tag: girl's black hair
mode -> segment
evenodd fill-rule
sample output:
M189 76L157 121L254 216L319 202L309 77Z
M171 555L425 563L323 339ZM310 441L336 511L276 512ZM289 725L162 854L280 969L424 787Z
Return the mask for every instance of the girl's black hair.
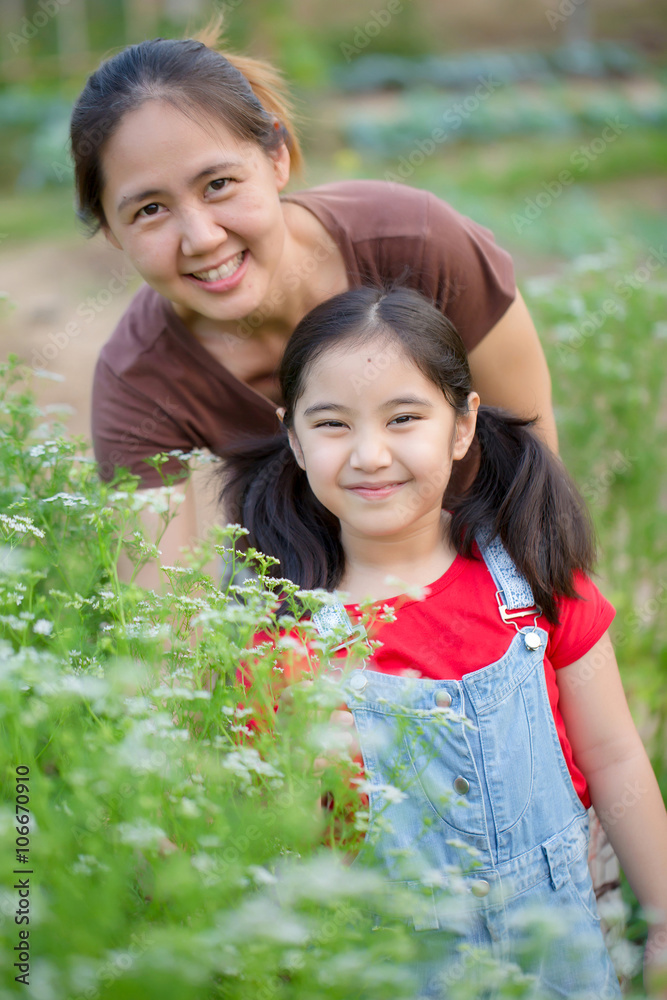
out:
M287 431L293 425L295 405L303 393L310 368L325 352L344 343L356 345L381 336L398 345L432 384L438 386L459 415L468 412L467 397L473 387L465 347L449 320L417 291L406 288L381 289L364 287L345 292L316 307L298 324L287 345L279 373L285 411L283 431L273 438L248 441L227 451L221 500L227 519L238 521L249 530L248 544L281 560L274 575L289 578L301 587L334 590L343 578L344 558L338 519L317 500L290 449ZM531 429L535 419L522 419L497 408L481 406L478 413L476 436L480 454L478 471L471 485L456 496L444 495L443 504L451 513L450 538L458 553L471 558L477 533L497 535L529 584L548 621L557 623L557 597L577 597L573 581L574 570L590 571L595 559L594 533L585 504L561 462Z

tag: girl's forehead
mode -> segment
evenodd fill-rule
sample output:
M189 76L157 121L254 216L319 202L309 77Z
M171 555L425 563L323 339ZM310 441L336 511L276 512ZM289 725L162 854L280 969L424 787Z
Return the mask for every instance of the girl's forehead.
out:
M421 371L396 338L384 336L362 343L345 343L325 352L309 367L305 377L302 396L298 407L304 408L312 403L313 397L326 395L330 401L344 402L352 408L362 403L371 404L398 391L410 389L435 398L443 398L441 390Z

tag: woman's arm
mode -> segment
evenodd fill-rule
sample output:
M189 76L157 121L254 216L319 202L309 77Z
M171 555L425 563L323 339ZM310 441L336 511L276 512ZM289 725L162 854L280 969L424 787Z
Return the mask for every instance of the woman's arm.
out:
M593 805L615 851L632 889L643 909L654 912L657 922L650 931L645 964L666 967L665 955L660 961L659 953L667 944L667 814L653 770L629 710L609 635L605 634L586 655L574 663L556 672L562 715L575 760L588 782Z
M553 451L558 453L558 441L551 396L551 380L542 347L537 332L521 294L517 291L516 298L499 321L468 355L475 389L479 392L483 404L501 406L522 416L538 416L536 428Z
M146 565L133 579L144 588L164 592L168 589L167 577L160 569L161 565L169 566L183 563L182 549L189 549L204 537L209 526L215 522L224 523L224 519L217 507L216 498L209 465L193 468L188 479L174 485L174 493L184 495L184 500L180 503L172 501L172 515L165 531L163 516L144 508L141 512L140 518L146 539L153 543L159 538L158 547L161 553L159 564L154 561ZM134 568L125 556L119 564L119 576L127 583L133 576ZM203 571L212 577L219 577L223 565L215 558Z

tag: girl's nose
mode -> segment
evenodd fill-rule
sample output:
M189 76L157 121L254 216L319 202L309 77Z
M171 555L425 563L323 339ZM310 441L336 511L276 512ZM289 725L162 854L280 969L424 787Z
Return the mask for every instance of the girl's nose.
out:
M368 434L356 439L350 458L350 464L354 468L368 472L372 472L378 469L390 466L393 460L389 449L381 434Z
M212 217L210 206L202 206L185 211L181 217L181 250L188 257L202 256L214 249L227 239L226 230Z

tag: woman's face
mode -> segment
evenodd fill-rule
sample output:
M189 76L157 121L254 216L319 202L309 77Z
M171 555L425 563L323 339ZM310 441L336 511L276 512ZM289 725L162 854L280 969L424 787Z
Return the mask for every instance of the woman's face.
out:
M224 322L236 321L259 309L279 276L286 231L279 196L289 177L289 155L284 144L275 155L267 155L258 145L237 140L221 122L211 120L203 124L156 98L127 115L109 140L102 156L104 187L102 202L106 220L105 232L112 245L123 250L144 280L170 301L185 321L201 316Z
M341 521L343 544L352 539L406 539L415 531L439 527L441 516L441 501L451 474L452 461L465 455L474 434L479 395L470 393L468 414L458 416L439 388L422 374L397 344L381 339L367 344L328 352L308 373L305 391L296 405L290 441L298 463L306 471L311 488L321 503Z

